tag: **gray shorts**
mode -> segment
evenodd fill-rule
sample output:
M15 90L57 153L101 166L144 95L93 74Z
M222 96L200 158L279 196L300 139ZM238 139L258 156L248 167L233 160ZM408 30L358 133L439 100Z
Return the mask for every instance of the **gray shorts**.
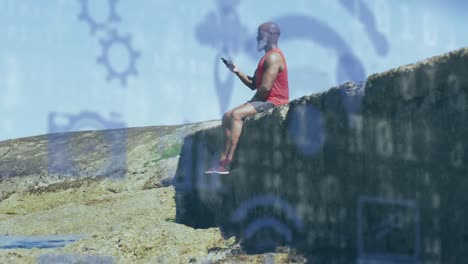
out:
M251 104L255 109L257 112L258 113L264 112L276 106L271 102L269 101L263 102L265 101L248 101L247 103Z

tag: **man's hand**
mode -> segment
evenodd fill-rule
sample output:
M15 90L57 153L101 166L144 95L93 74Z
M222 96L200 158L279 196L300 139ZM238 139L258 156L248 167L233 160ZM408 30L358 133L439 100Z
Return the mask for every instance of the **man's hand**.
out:
M256 89L255 84L255 75L252 77L248 76L241 72L239 68L230 60L227 60L223 58L221 58L221 59L228 69L232 72L248 87L252 90L254 90Z
M227 61L223 60L223 61L228 69L232 72L234 73L238 73L239 72L239 68L230 60Z

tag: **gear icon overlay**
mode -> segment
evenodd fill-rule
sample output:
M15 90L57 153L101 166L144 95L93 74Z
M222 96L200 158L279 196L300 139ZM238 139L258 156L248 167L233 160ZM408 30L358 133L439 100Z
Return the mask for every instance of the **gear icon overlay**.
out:
M97 58L97 63L105 66L108 71L107 82L115 78L120 79L121 85L126 86L127 82L127 79L130 74L137 75L137 71L135 66L136 60L141 55L139 51L134 50L130 44L131 38L130 34L124 37L118 35L117 31L113 30L109 32L109 39L101 39L100 41L102 48L102 55ZM111 47L116 44L120 44L124 46L128 50L129 56L129 64L127 69L123 71L119 72L112 67L109 60L109 51Z
M55 173L66 176L99 175L103 175L117 179L125 177L127 149L126 150L127 134L123 128L127 127L126 123L122 121L120 114L114 112L110 113L110 118L105 118L96 112L86 111L82 111L76 114L56 112L50 112L48 118L48 132L47 136L48 142L48 169L49 173ZM107 147L103 150L98 150L92 141L84 141L79 144L71 144L76 133L70 133L80 131L101 130L98 135L102 136ZM96 151L100 152L104 161L101 165L93 169L83 166L83 159L96 153Z
M80 2L82 9L81 13L78 15L78 19L87 22L93 35L98 31L108 29L109 24L120 21L120 17L117 15L116 10L116 5L118 1L119 0L108 0L109 8L109 13L106 21L102 22L99 22L94 19L89 13L88 2L90 0L77 0Z

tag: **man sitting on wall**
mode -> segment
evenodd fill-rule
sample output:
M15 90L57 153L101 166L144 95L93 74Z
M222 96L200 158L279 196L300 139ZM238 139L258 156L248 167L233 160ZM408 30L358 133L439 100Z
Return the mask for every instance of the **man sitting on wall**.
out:
M245 103L225 113L222 119L222 127L224 131L224 148L220 158L219 167L207 169L206 173L229 174L229 167L241 133L244 119L249 116L266 111L272 107L287 104L289 100L288 73L286 61L282 52L278 47L278 41L280 34L280 29L278 25L272 22L268 22L258 26L257 45L258 52L264 50L265 54L260 60L253 77L248 76L241 72L237 66L230 61L225 62L230 71L237 75L240 80L248 87L252 90L257 90L252 99Z

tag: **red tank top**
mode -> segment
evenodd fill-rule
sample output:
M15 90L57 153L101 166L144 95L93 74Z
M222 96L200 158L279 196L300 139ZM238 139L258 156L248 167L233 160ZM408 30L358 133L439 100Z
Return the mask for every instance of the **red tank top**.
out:
M264 69L263 65L265 59L270 52L278 52L282 56L284 63L284 67L283 71L279 72L271 90L268 96L267 101L269 101L276 105L276 106L286 104L289 102L289 98L288 75L288 71L286 61L284 56L282 52L279 48L273 48L264 55L259 62L259 63L255 72L256 80L256 87L259 87L261 85L263 76Z

